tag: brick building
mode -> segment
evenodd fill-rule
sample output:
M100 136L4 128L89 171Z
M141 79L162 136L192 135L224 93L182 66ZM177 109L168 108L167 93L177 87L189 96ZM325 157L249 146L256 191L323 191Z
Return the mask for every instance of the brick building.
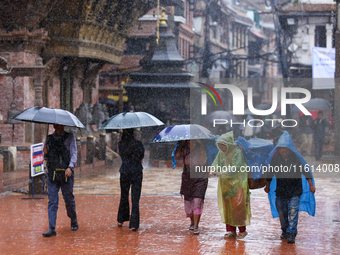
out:
M0 56L5 57L12 68L12 72L0 81L0 95L2 99L0 105L0 131L2 135L1 147L6 148L13 143L15 148L21 148L18 152L17 157L20 162L19 166L27 169L28 161L27 156L23 157L23 153L27 153L30 144L43 141L47 133L46 125L30 123L14 124L14 137L11 125L5 123L11 102L15 101L20 111L33 106L42 106L65 109L74 113L83 101L91 105L98 101L98 90L99 86L98 71L107 63L120 65L125 40L140 17L157 5L157 0L141 1L136 0L128 1L119 0L119 1L46 0L20 1L0 1ZM160 0L161 3L171 4L172 0Z

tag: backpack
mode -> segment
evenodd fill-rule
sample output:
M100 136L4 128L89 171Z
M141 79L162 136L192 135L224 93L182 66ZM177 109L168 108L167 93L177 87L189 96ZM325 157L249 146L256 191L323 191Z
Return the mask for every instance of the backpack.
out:
M65 170L68 168L70 160L70 152L65 145L65 140L69 137L70 133L65 133L64 135L60 137L53 135L49 135L48 142L48 153L47 157L48 161L47 167L48 165L48 176L51 181L65 181L67 180L65 176Z

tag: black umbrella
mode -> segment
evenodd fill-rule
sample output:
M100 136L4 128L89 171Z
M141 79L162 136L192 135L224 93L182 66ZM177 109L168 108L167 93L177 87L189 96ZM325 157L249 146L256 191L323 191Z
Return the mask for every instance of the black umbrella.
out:
M66 110L49 108L45 107L39 107L35 106L37 107L33 107L26 109L20 113L12 117L13 119L25 121L30 122L46 124L57 124L74 127L85 128L84 126L76 116L70 112Z
M330 104L327 100L320 98L312 98L314 99L310 99L308 102L301 104L309 110L319 110L328 111L332 110L332 108ZM298 111L300 110L295 104L290 111Z
M115 100L108 98L99 98L99 103L102 104L106 104L115 105L117 106L118 104Z

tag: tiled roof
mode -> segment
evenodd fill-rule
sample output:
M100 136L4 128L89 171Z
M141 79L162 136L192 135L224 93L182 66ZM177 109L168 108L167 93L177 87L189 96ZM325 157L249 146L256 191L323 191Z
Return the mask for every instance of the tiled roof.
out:
M288 7L282 10L282 12L315 12L336 11L336 5L335 3L333 4L299 4Z

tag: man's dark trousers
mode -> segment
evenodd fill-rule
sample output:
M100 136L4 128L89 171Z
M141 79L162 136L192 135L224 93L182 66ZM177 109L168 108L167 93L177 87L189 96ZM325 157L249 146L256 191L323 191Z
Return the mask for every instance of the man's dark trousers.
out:
M315 158L316 160L320 160L322 156L323 148L324 138L314 137L315 153Z
M48 178L48 193L49 199L48 206L49 228L55 228L56 224L58 205L59 200L58 193L61 187L63 197L64 199L68 217L72 220L70 221L73 222L77 220L77 216L76 212L75 201L73 193L74 178L74 174L72 172L72 176L67 178L67 182L61 181L62 182L56 181L52 181Z

